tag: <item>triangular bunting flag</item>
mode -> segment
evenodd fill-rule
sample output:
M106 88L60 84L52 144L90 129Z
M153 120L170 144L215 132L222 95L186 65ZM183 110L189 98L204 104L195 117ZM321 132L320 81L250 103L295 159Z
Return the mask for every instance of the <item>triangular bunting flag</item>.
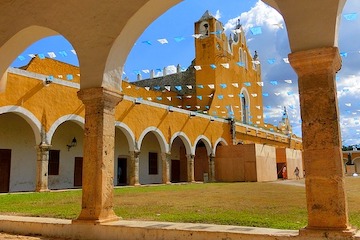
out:
M151 41L147 40L146 41L142 41L142 43L149 45L152 45Z
M184 40L185 40L185 38L181 36L179 37L175 37L174 39L176 42L180 42Z
M229 63L224 63L220 65L227 69L229 69Z
M48 52L49 57L52 58L56 58L56 54L53 52Z
M167 44L168 43L167 39L163 38L165 39L158 39L157 41L161 44Z
M212 69L216 69L216 65L214 64L210 64L210 66Z
M193 34L192 36L197 39L201 37L203 35L201 34Z
M227 87L227 84L220 84L220 86L223 90L224 89Z

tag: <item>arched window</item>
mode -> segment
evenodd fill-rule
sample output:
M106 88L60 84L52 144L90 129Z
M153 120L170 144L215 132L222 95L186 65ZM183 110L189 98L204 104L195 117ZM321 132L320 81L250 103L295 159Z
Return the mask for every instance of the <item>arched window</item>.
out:
M215 29L216 33L216 36L221 39L221 35L223 31L223 28L221 23L220 22L216 22L216 31Z
M241 121L246 124L249 124L250 122L250 104L249 97L248 93L246 89L242 89L240 96L241 114Z
M202 38L208 37L209 36L210 26L208 22L206 21L203 22L202 21L199 27L199 34L202 34Z
M244 57L244 53L242 48L240 46L239 51L239 61L242 65L243 66L245 67Z

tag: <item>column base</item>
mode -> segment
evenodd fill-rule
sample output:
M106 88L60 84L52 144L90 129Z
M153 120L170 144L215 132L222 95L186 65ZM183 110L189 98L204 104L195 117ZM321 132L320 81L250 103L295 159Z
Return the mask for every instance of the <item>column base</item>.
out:
M141 184L140 183L136 183L134 184L130 184L127 186L135 186L133 187L141 186Z
M98 224L110 222L113 222L121 220L123 218L116 216L111 216L111 217L100 219L76 219L72 220L72 224Z
M35 192L50 192L50 189L36 189Z
M354 235L356 234L357 230L353 228L341 229L318 229L306 227L304 228L299 230L299 233L300 239L315 239L313 240L322 239L341 240L354 239Z

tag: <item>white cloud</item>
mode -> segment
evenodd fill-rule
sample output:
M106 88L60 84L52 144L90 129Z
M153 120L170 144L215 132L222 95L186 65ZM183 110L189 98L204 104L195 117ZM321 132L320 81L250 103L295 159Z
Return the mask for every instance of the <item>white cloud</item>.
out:
M247 31L251 28L255 26L265 27L273 31L276 31L284 28L284 21L281 15L275 10L271 7L259 0L256 4L250 11L242 13L241 15L235 18L229 20L224 26L226 30L235 28L237 24L238 19L240 19L242 25L244 30Z
M215 16L214 16L218 21L221 17L221 14L220 10L217 10Z

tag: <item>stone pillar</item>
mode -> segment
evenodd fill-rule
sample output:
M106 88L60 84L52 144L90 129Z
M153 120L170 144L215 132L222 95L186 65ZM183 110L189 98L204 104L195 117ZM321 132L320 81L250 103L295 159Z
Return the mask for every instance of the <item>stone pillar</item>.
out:
M40 145L36 146L37 152L37 165L36 186L36 192L40 192L49 191L48 186L48 172L49 156L49 152L51 145L49 145L45 143L41 143Z
M214 182L216 181L215 176L215 156L211 154L209 157L209 182Z
M191 155L186 155L187 159L187 178L188 182L195 182L194 177L194 161L195 155L189 154Z
M322 48L292 53L289 56L290 63L297 73L298 77L302 123L303 156L305 165L306 177L306 192L308 215L308 225L305 230L331 230L340 231L345 230L349 227L347 202L344 184L344 167L342 162L341 139L339 125L339 118L335 77L336 73L341 67L341 59L337 47Z
M170 171L171 153L161 153L162 165L162 183L165 184L169 184L171 183L170 178Z
M82 209L78 219L73 222L85 222L98 223L119 220L113 210L113 193L114 163L115 108L122 99L122 95L118 92L104 88L99 87L95 88L83 89L78 92L78 96L85 105L85 117L83 154L83 175L82 198Z
M140 151L130 151L130 162L128 166L129 178L129 185L133 186L137 186L140 185L139 180L139 159Z

